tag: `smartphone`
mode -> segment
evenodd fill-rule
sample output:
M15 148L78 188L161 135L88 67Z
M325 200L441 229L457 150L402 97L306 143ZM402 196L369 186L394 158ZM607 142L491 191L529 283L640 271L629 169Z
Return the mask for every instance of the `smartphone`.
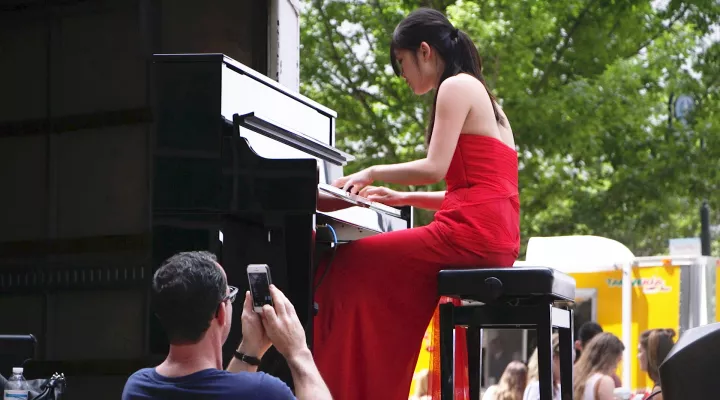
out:
M250 264L247 268L247 272L250 290L253 303L253 309L256 313L260 313L262 311L262 307L266 304L273 306L272 298L269 290L269 286L272 282L271 280L270 269L267 264Z

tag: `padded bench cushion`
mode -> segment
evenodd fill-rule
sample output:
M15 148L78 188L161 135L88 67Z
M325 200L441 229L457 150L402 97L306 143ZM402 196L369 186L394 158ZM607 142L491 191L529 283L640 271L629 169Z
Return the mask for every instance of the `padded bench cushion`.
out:
M575 279L563 273L547 267L510 267L505 268L465 269L441 270L438 276L438 289L439 295L457 297L484 302L503 301L517 299L542 298L552 301L574 301L576 285Z

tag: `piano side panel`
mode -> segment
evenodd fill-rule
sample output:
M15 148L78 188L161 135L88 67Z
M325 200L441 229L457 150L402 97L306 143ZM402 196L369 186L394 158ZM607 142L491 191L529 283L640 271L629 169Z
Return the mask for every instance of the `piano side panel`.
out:
M220 203L221 185L221 119L219 114L220 104L220 57L214 62L193 62L170 61L156 58L154 64L155 140L153 152L153 211L164 213L180 211L221 210L229 205Z
M219 158L204 158L159 156L155 158L154 167L155 172L154 181L154 200L153 204L154 212L161 214L185 212L220 212L227 209L227 202L221 202L221 170Z
M220 152L220 123L221 69L220 58L216 57L214 62L186 62L156 57L153 64L153 102L155 106L155 113L156 149L160 149L207 152L211 156Z
M214 62L185 62L155 56L152 67L153 85L152 92L155 120L153 128L154 136L152 147L152 254L151 263L153 273L165 259L178 252L192 250L208 250L220 256L219 232L220 228L220 214L229 205L221 203L221 160L220 77L221 57L216 57ZM149 322L149 350L151 354L165 354L168 348L168 342L164 331L155 317L150 317Z

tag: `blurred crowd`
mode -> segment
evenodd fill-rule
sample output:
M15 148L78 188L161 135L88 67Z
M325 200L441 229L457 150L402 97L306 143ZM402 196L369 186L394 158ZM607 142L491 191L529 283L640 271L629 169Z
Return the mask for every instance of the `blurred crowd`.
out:
M574 400L662 400L661 385L659 367L674 345L675 333L673 329L653 329L642 332L639 339L638 357L641 370L648 375L653 384L652 388L638 391L633 393L624 388L616 371L622 360L625 346L619 338L612 333L604 332L601 326L594 322L587 322L580 327L575 344L575 354L572 391ZM538 361L538 352L536 347L527 361L513 360L506 364L498 383L490 386L483 392L481 400L540 400ZM553 400L560 400L560 353L559 334L552 335L553 361ZM414 395L409 400L431 400L427 390L427 369L420 373Z

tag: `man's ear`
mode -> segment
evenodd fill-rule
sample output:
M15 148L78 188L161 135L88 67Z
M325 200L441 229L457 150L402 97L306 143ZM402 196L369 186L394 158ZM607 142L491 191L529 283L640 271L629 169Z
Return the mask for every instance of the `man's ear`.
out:
M219 326L224 326L227 322L227 314L229 311L227 306L227 302L223 301L218 306L218 308L215 317Z
M574 346L575 344L575 349L578 351L582 351L582 344L580 340L576 340Z

